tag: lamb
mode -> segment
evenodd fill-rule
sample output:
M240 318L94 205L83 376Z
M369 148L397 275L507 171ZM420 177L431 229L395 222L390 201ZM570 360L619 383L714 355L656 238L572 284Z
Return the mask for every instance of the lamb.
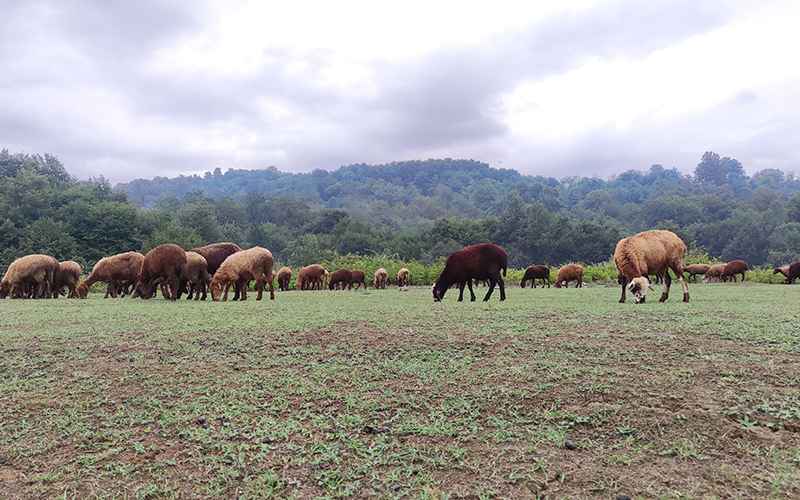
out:
M52 297L55 298L62 294L65 287L68 291L68 298L77 298L76 290L82 271L82 267L76 261L62 261L59 265L54 277L54 283L52 291Z
M742 278L742 284L745 280L745 274L747 270L749 270L748 264L743 260L733 260L726 264L721 276L722 280L727 282L731 278L733 282L737 282L736 275L741 274Z
M582 288L584 269L581 265L573 263L561 267L558 272L555 284L554 283L555 288L559 288L563 287L568 288L569 282L576 281L576 288Z
M322 286L327 272L324 267L318 264L313 264L302 268L298 273L296 284L296 290L319 290Z
M169 300L177 300L179 292L182 288L187 260L186 251L176 244L162 244L149 251L145 256L137 279L136 290L133 296L139 296L145 299L151 298L154 294L157 285L162 284L167 286L161 290L169 292Z
M86 298L91 285L96 282L103 282L107 283L105 298L109 296L116 298L119 293L131 293L128 289L131 284L135 285L145 257L142 253L130 251L103 258L96 263L88 277L78 286L76 292L79 298Z
M800 260L789 265L774 268L773 274L781 273L786 277L785 284L792 284L800 275Z
M463 301L464 285L468 286L472 301L476 301L472 285L472 279L488 279L490 284L489 288L483 300L488 301L494 291L495 285L499 285L501 302L505 300L505 286L502 277L506 275L507 269L508 255L502 247L491 243L484 243L469 246L450 255L446 261L444 269L434 284L432 291L434 300L438 302L443 299L448 289L455 283L459 283L459 301Z
M0 298L5 298L9 295L13 298L50 298L55 276L59 265L58 261L51 256L39 254L30 254L14 260L8 268L0 283Z
M373 279L373 285L375 289L385 289L387 285L388 281L388 272L384 268L380 268L375 271Z
M704 264L692 264L684 267L684 272L688 274L688 280L695 280L697 275L705 275L709 270L711 266Z
M194 251L186 252L186 265L181 276L181 280L183 287L178 294L179 299L182 293L188 286L188 294L187 299L200 300L202 293L202 300L206 300L207 296L207 285L211 278L209 273L206 259L200 254Z
M352 288L351 280L353 279L351 270L344 269L340 269L333 272L330 276L330 281L328 286L329 290L333 290L339 287L343 290L345 289Z
M663 274L665 288L659 301L664 303L668 298L672 279L667 270L671 269L683 287L683 302L689 302L689 292L687 283L683 278L683 263L687 248L684 242L671 231L661 230L652 230L639 233L619 241L614 252L614 261L621 275L622 294L619 303L625 303L626 287L633 294L635 303L645 303L647 292L651 287L647 277L650 274Z
M550 287L550 269L544 265L532 265L527 268L523 277L520 283L520 288L525 288L526 282L530 280L534 288L536 288L536 279L542 280L542 286L544 287L546 282L547 287Z
M350 285L347 289L352 289L353 284L357 284L356 289L360 289L363 284L364 289L368 288L367 287L367 283L365 279L365 273L362 271L355 270L351 272L351 276Z
M288 291L290 282L292 276L292 272L291 268L285 266L280 268L277 274L278 287L280 291Z
M210 288L212 296L212 300L217 301L221 299L226 302L229 289L231 285L242 285L255 278L256 284L257 296L256 300L261 300L265 283L269 283L270 301L275 299L274 287L272 279L273 257L270 251L261 247L255 247L232 254L226 258L212 278ZM246 287L242 286L240 300L246 300Z
M410 272L407 268L403 267L398 271L396 276L397 282L397 286L401 288L403 287L407 287L411 285L411 277Z

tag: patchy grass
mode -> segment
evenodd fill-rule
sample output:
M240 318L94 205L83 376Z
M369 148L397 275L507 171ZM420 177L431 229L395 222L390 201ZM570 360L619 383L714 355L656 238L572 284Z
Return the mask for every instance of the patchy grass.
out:
M193 496L248 497L369 496L511 496L788 497L800 496L800 323L797 318L800 287L748 285L692 285L692 303L682 305L678 291L667 304L619 305L617 288L510 290L506 303L456 303L452 291L443 304L433 304L428 288L398 291L280 293L275 302L210 303L121 300L0 301L0 498L113 496L153 498Z

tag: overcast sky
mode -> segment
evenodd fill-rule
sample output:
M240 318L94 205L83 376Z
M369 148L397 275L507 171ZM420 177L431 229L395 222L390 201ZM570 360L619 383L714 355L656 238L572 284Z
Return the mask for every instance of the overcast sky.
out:
M113 181L230 168L261 168L273 165L288 172L335 168L343 164L443 157L472 158L531 174L604 176L657 163L690 171L706 149L740 159L749 171L774 167L800 172L800 67L798 63L800 0L651 0L489 1L319 2L108 0L0 0L0 146L15 152L50 152L62 159L69 171L80 178L103 175Z

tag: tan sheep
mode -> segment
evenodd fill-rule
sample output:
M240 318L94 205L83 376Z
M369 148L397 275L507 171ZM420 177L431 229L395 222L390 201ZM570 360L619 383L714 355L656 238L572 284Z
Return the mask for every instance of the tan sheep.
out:
M399 270L396 277L397 281L397 287L407 287L411 285L411 278L410 271L404 267Z
M576 282L576 288L582 288L583 281L584 267L578 264L572 263L561 267L558 272L554 287L559 288L563 287L568 288L569 282L574 281Z
M227 300L228 291L231 285L241 286L241 300L246 300L246 284L251 280L256 279L257 300L261 300L265 283L269 283L270 299L275 300L274 288L272 280L273 257L270 251L261 247L254 247L233 254L226 258L212 278L210 288L213 301L219 301L221 297L223 301Z
M78 286L76 292L79 298L86 298L90 287L96 282L102 282L107 283L105 298L112 297L116 298L119 292L125 293L129 287L135 284L145 258L143 254L131 251L118 254L100 259L93 268L89 276Z
M292 275L292 268L284 266L280 268L277 274L277 278L278 286L280 291L288 291Z
M329 274L325 268L317 263L301 268L298 274L296 285L296 290L318 290L322 289Z
M725 263L717 264L710 266L708 270L707 270L703 279L704 282L711 282L715 280L718 282L722 281L722 275L725 269Z
M186 265L181 276L181 282L183 287L188 289L188 299L200 300L202 293L202 300L206 300L207 293L206 289L207 285L211 278L208 272L208 265L206 260L199 252L189 251L186 254Z
M388 272L384 268L380 268L374 272L373 283L374 288L379 289L385 289L387 285L388 281Z
M60 262L54 278L54 285L52 291L52 297L57 299L62 293L65 287L68 291L68 298L77 298L76 290L82 271L82 267L76 261L64 261Z
M9 295L13 298L50 298L55 276L58 266L58 261L51 256L39 254L32 254L17 259L11 263L0 283L0 298L5 298Z
M622 288L622 294L619 303L625 303L626 288L633 294L635 303L645 303L647 291L652 288L647 277L649 274L663 275L665 287L659 302L667 301L672 279L667 271L671 269L683 287L683 302L689 302L689 296L688 285L683 277L684 258L687 250L685 243L671 231L661 230L652 230L639 233L619 241L614 252L614 260L621 276L620 281Z

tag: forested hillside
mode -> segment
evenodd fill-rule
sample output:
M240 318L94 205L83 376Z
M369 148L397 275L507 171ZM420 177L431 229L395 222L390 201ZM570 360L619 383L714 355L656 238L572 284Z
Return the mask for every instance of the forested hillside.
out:
M282 262L299 265L342 254L386 254L409 260L433 261L469 243L492 240L506 247L515 267L538 261L554 265L570 261L596 262L608 260L619 237L648 228L673 229L686 240L692 251L724 259L743 258L754 264L779 264L800 258L800 180L779 170L764 170L749 177L737 160L706 152L691 176L656 165L645 171L627 171L611 179L534 177L468 160L431 160L374 166L352 165L330 172L319 170L305 174L284 173L274 169L213 171L200 176L138 180L112 188L106 180L76 181L54 156L13 154L3 150L0 156L0 262L3 268L16 256L33 252L49 253L60 259L75 258L88 266L102 256L133 249L147 249L159 243L174 242L188 248L208 241L233 240L245 246L262 245L272 250Z

